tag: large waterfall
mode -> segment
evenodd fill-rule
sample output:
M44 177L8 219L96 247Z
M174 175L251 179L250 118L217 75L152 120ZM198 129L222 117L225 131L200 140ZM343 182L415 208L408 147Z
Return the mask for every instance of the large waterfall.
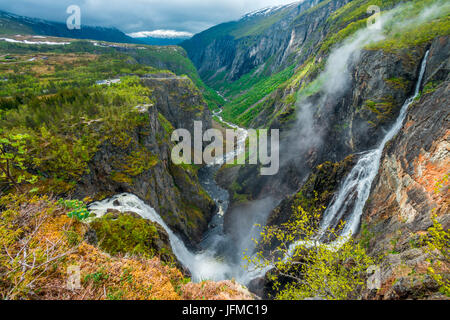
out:
M406 100L401 109L399 115L391 129L387 132L384 138L377 148L366 152L361 155L358 162L344 181L337 194L334 198L331 204L325 212L321 228L322 233L330 227L335 227L338 222L344 217L344 214L349 213L346 223L342 231L341 236L345 237L355 234L359 226L365 204L370 194L372 183L378 172L383 151L387 143L398 133L402 126L407 114L408 108L419 94L424 74L426 69L426 65L429 52L427 51L423 60L419 76L413 96Z

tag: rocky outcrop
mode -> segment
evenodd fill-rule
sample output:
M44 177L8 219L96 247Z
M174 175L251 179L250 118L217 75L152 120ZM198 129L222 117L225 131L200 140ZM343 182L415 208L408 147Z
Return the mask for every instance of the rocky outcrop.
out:
M435 282L425 274L428 266L426 261L427 255L418 245L418 240L432 225L432 214L436 214L440 223L446 229L450 228L448 177L450 165L449 94L450 85L449 70L449 37L436 39L431 46L428 64L425 76L424 91L420 99L410 106L407 118L401 131L386 147L384 151L379 172L372 186L372 190L363 215L363 230L359 237L368 243L369 252L374 255L388 253L387 257L383 262L381 272L382 288L376 292L365 292L366 297L388 299L420 298L433 297L438 289Z
M326 207L331 201L334 194L338 189L342 181L350 171L357 160L356 155L352 155L338 163L326 162L316 167L301 188L297 193L284 199L272 212L267 223L269 226L274 225L279 225L288 222L293 213L295 206L302 206L303 209L310 210L312 206L318 209Z
M208 226L209 221L216 208L215 204L199 184L195 167L189 166L175 166L171 160L171 152L172 144L170 140L171 131L176 127L192 130L194 120L202 121L205 128L211 128L211 118L208 110L196 88L188 78L170 77L144 79L143 83L152 89L153 105L144 106L129 119L129 126L101 144L96 153L89 163L89 173L84 176L76 187L75 195L80 198L90 196L96 200L124 192L133 193L150 205L159 213L174 232L179 233L189 246L195 246L201 239Z
M172 250L167 232L158 224L142 218L138 214L131 212L126 212L122 213L116 210L108 210L107 214L100 218L96 219L89 224L90 228L90 239L95 234L95 242L90 241L91 244L97 245L104 251L113 255L119 255L138 256L150 258L157 256L161 260L169 264L176 265L182 271L182 266L178 261Z
M159 112L172 124L175 129L179 128L188 129L193 136L194 121L201 121L205 130L212 128L212 121L211 114L204 101L200 92L188 77L170 75L160 77L156 76L148 76L142 79L143 84L153 90L152 97Z

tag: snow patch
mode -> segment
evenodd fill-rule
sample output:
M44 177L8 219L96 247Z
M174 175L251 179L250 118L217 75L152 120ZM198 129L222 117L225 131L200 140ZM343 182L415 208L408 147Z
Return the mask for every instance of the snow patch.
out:
M0 40L2 40L11 43L18 43L34 45L66 45L71 43L69 42L60 42L42 41L36 41L22 40L18 40L7 38L0 38Z
M193 33L188 32L184 31L169 30L157 29L159 30L147 31L143 31L132 33L126 34L129 36L133 38L167 38L171 39L182 38L189 38L193 36Z

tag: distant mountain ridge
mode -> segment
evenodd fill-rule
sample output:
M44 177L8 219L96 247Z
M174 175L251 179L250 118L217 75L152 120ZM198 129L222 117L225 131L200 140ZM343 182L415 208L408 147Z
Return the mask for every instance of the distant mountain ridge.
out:
M65 23L50 21L41 19L22 16L0 10L0 33L5 34L26 34L41 35L80 39L88 39L122 43L144 43L139 40L130 37L121 31L115 28L99 27L88 26L82 25L80 30L69 30Z
M288 50L291 38L292 24L298 16L322 2L330 2L321 0L308 0L291 3L287 5L266 8L243 15L239 20L223 23L197 34L180 45L186 49L189 56L196 66L205 82L216 90L221 90L224 83L235 81L255 68L265 64L269 74L279 71L284 67L288 66L287 59L289 55ZM349 1L343 0L338 4L341 6ZM270 65L266 64L271 57L272 57Z
M151 45L163 46L172 45L178 45L184 41L188 40L189 38L188 37L182 38L163 38L149 37L145 37L143 38L133 38L137 41L144 44Z

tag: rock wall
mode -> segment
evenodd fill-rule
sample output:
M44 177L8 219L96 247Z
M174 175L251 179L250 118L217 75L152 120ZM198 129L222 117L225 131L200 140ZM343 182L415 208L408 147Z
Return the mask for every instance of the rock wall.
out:
M359 237L368 240L369 252L373 254L389 253L383 262L381 273L382 289L377 292L365 292L367 297L388 299L405 298L431 298L436 295L436 284L424 274L428 265L426 261L427 255L416 245L420 236L426 233L427 229L432 226L431 216L435 213L445 230L450 227L448 175L450 168L450 125L449 92L450 87L449 66L449 37L436 39L431 46L427 69L425 74L424 91L420 99L410 106L407 118L401 132L385 147L379 172L372 186L371 194L364 211L363 220L364 230Z
M241 20L222 24L207 30L182 43L189 56L197 68L202 79L208 84L214 86L216 73L225 73L225 81L234 81L256 68L263 66L268 66L271 73L278 72L298 58L306 59L313 49L315 44L321 40L324 34L323 30L323 24L331 12L346 4L350 0L334 0L330 1L308 0L287 6L264 17L256 15L243 17ZM320 9L310 14L301 15L322 1L324 5ZM246 30L243 35L235 30ZM266 65L270 57L271 62L270 66Z
M209 221L216 209L215 204L203 189L198 180L196 168L192 166L175 166L171 160L171 149L173 145L170 140L172 128L184 128L192 130L194 120L202 121L204 128L211 128L211 116L201 96L190 80L186 78L168 77L146 79L142 82L153 90L151 98L155 101L154 105L146 106L141 112L147 120L141 124L135 125L131 118L129 129L124 132L118 132L116 137L103 143L89 164L90 173L84 176L77 186L75 195L80 198L88 196L99 199L123 192L133 193L142 199L157 211L174 232L179 233L189 246L194 246L200 241L203 234L207 229Z

